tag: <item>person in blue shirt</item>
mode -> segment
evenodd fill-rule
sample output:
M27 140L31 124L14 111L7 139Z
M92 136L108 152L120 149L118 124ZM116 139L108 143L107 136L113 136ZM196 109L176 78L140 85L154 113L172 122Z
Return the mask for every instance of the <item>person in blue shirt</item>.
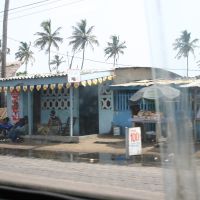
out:
M16 142L22 138L19 136L24 135L28 133L28 117L26 116L23 117L25 118L21 118L10 130L8 134L8 137L13 141L11 142Z

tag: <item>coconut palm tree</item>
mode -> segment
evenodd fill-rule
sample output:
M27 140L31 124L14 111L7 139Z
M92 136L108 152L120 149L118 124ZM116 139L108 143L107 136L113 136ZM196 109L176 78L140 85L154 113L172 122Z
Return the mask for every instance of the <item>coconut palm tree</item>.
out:
M196 44L199 40L197 39L191 40L191 33L187 32L187 30L183 30L185 31L182 31L180 37L175 40L175 43L173 43L174 49L174 50L178 50L178 52L176 56L175 57L175 58L180 59L181 57L185 57L186 58L187 66L187 78L188 76L189 59L189 55L190 51L194 56L194 49L199 46L196 45Z
M119 36L113 35L110 37L111 41L112 42L108 42L107 45L109 46L104 49L105 55L105 57L106 55L108 60L109 58L113 57L113 66L114 68L116 64L119 57L119 54L124 54L124 53L123 49L128 48L125 45L125 41L120 43Z
M73 32L71 37L68 38L72 40L69 43L69 45L72 45L73 56L72 59L74 58L74 54L79 51L82 50L82 59L81 70L83 67L85 56L85 50L88 45L94 50L93 44L98 45L99 45L98 40L97 40L95 35L92 35L92 32L94 28L94 26L92 26L87 29L87 21L84 19L77 23L77 26L72 26Z
M42 28L44 32L37 32L34 34L40 37L35 41L35 46L40 48L42 51L46 46L46 51L44 52L48 53L48 62L49 70L51 73L50 60L51 54L50 56L51 51L51 47L54 46L55 46L58 51L59 49L58 42L62 43L63 39L64 38L59 37L59 32L61 28L62 27L57 28L53 33L51 25L51 20L46 20L48 21L43 21L41 24L41 28Z
M50 65L55 65L56 72L58 73L58 67L59 67L61 63L66 62L63 60L63 56L61 57L58 56L60 55L55 55L54 58L50 63Z
M30 46L31 48L31 43L30 41L28 45L26 42L20 42L20 45L18 49L18 52L15 53L15 58L19 60L20 61L22 61L22 64L25 64L25 74L27 74L27 66L29 62L33 63L34 59L33 54L35 54L31 51Z

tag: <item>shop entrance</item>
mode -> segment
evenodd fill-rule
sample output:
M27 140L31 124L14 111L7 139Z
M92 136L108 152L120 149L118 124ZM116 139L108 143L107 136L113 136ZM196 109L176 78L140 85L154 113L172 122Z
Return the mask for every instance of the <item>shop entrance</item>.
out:
M80 87L79 92L79 117L80 125L79 123L80 129L80 135L97 134L99 131L99 124L98 105L98 86L91 86L89 87Z
M35 133L37 130L37 125L40 124L41 114L41 92L36 90L34 90L33 95L33 132Z

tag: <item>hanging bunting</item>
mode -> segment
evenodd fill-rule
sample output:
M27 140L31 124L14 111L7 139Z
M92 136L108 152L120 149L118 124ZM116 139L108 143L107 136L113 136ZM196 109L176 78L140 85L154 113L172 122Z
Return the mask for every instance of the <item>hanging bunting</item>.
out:
M77 82L75 83L74 84L74 88L78 88L79 87L79 83Z
M70 88L71 84L70 83L66 83L66 87L69 88Z
M107 77L103 77L103 81L106 81L107 79Z
M43 90L47 90L48 89L48 85L43 85Z
M58 89L61 90L63 88L63 84L58 84Z
M7 92L7 87L3 87L3 91L6 92Z
M98 78L98 82L101 84L103 81L103 79L102 78Z
M55 84L51 84L50 87L51 90L55 90L54 89L56 85Z
M87 84L87 82L86 81L82 81L81 84L81 85L85 87Z
M11 86L10 88L10 92L13 92L14 89L15 88Z
M21 91L21 86L16 86L16 91L19 92Z
M30 91L32 92L34 89L34 85L30 85Z
M98 82L98 80L97 79L93 79L92 82L95 86Z
M37 85L36 88L38 92L41 88L41 85Z
M87 80L88 85L91 86L92 85L92 81L91 80Z
M112 80L113 78L113 76L108 76L107 78L108 80Z
M25 84L25 86L23 86L23 91L26 92L28 88Z

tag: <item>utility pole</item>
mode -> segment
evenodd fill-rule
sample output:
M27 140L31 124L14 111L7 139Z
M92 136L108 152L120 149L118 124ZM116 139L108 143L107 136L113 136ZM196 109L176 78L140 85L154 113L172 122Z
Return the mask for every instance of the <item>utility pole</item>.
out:
M1 78L4 78L5 76L6 65L6 61L7 45L7 32L8 16L9 4L9 0L5 0L4 14L3 23L3 29L2 44L2 50L1 55L2 53L1 57L2 61L1 70Z

